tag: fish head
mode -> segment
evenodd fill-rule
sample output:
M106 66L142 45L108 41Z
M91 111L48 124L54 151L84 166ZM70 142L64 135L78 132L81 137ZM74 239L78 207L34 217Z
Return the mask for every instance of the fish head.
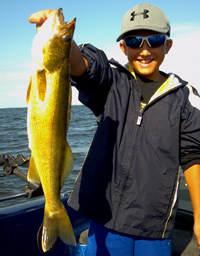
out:
M69 63L70 54L71 50L71 43L72 43L75 26L76 18L74 18L68 22L64 22L64 18L62 8L59 8L56 13L48 18L44 23L35 37L33 41L31 52L33 58L35 62L41 69L45 69L51 73L61 68L65 63Z

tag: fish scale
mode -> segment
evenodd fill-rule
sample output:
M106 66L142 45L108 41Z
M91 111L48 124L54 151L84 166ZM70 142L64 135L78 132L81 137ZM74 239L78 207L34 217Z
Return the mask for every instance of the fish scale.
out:
M29 144L31 152L31 156L28 174L28 181L39 183L41 182L46 200L45 205L41 243L43 252L48 252L57 239L57 235L67 244L72 245L76 244L73 230L69 218L60 198L60 191L73 167L73 159L71 149L66 140L67 131L69 124L71 105L71 90L69 64L71 46L75 25L76 18L64 24L64 20L61 7L56 13L47 19L34 39L31 52L35 63L35 68L32 73L27 93L28 113L27 124ZM64 40L67 35L69 40Z

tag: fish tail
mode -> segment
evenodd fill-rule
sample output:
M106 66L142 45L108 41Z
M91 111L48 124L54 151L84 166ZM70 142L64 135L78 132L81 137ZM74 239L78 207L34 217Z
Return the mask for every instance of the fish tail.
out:
M61 208L57 211L55 212L51 212L47 210L45 210L43 223L42 240L42 248L44 252L46 252L50 250L55 242L56 242L58 236L60 237L63 242L69 245L76 245L76 242L72 226L66 210L63 204L61 204Z
M63 242L69 245L76 245L76 242L72 225L71 226L71 222L69 218L66 210L63 204L62 203L61 214L59 216L59 236Z

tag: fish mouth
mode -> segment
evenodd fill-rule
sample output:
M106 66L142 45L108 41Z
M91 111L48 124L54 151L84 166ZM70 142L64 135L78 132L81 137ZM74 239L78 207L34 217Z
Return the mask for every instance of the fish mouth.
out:
M61 25L65 27L68 26L66 27L70 27L74 25L76 21L76 18L74 18L70 21L66 22L64 21L64 17L62 8L59 8L55 14L55 19L56 19L58 24Z
M52 26L55 27L59 30L59 34L63 36L63 37L67 35L70 30L74 30L76 21L76 18L74 18L70 21L66 22L64 20L63 9L61 8L59 8L55 14Z

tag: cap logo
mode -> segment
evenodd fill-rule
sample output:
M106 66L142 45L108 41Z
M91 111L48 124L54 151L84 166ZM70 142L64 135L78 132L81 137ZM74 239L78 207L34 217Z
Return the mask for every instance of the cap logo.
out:
M130 21L134 21L135 17L135 16L142 15L143 15L143 17L144 19L149 18L149 15L146 14L149 13L149 10L144 9L144 12L135 13L135 11L131 13L131 17L132 16L130 20Z

